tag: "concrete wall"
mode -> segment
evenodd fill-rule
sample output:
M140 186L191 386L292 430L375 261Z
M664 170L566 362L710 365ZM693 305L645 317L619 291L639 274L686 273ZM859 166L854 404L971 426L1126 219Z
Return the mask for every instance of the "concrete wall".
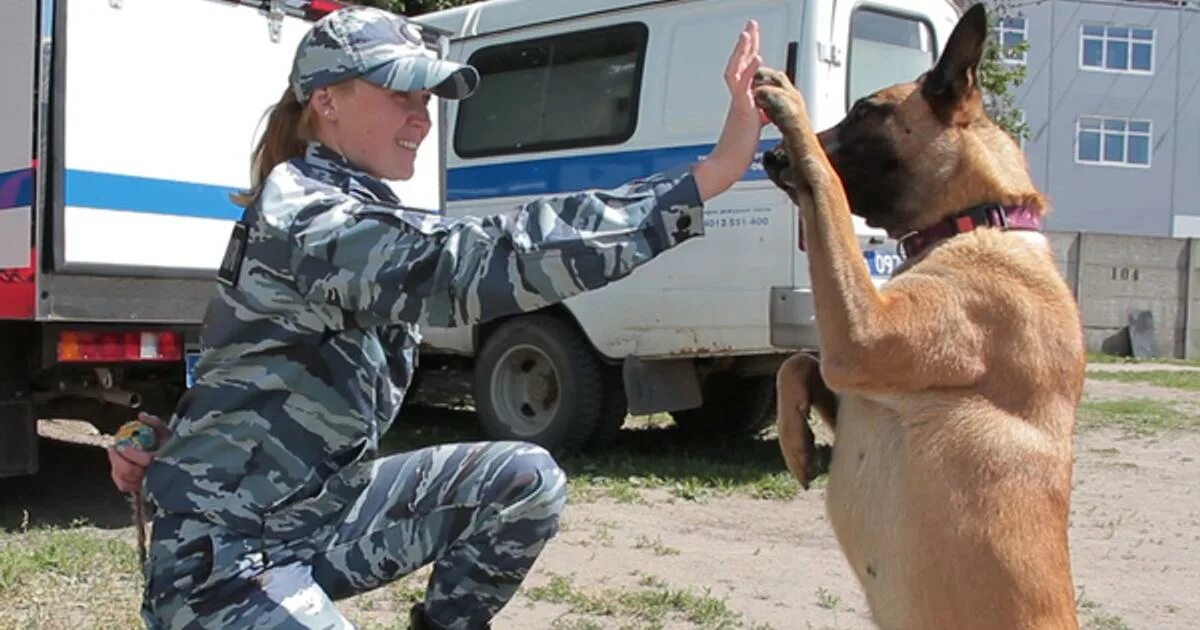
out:
M1158 355L1162 357L1200 359L1200 238L1147 237L1086 232L1048 232L1062 274L1074 292L1080 306L1086 340L1089 350L1120 354L1129 353L1128 329L1131 314L1141 311L1152 313Z

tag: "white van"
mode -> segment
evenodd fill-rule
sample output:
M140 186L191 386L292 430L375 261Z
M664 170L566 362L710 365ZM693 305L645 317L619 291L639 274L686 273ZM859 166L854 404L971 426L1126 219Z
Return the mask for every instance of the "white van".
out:
M856 98L885 85L911 79L930 67L960 16L956 6L948 0L491 0L416 18L451 34L448 57L477 66L483 78L478 93L465 101L445 104L446 212L453 216L503 211L536 196L609 186L704 157L713 147L730 99L721 74L739 32L751 17L759 22L765 64L788 71L805 95L818 130L838 122ZM706 205L706 236L674 249L620 282L541 311L469 328L423 329L425 343L417 397L450 390L447 367L472 367L469 389L489 434L573 447L602 444L614 435L627 413L671 412L676 422L718 432L754 431L774 418L774 369L795 348L817 348L806 256L798 249L796 209L767 179L758 160L742 181ZM866 262L881 281L897 265L894 243L858 222ZM775 145L779 131L768 126L759 150Z

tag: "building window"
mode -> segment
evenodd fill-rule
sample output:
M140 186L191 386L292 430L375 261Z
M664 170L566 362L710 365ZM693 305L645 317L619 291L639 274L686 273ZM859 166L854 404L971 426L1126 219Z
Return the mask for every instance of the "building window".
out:
M1027 19L1022 17L1005 17L1000 19L993 28L993 34L1002 47L1002 58L1008 63L1026 64L1026 50L1016 50L1014 49L1028 40Z
M459 157L478 157L622 143L631 136L636 128L641 82L648 32L644 23L627 23L606 27L480 48L467 61L478 69L481 79L477 94L459 104L454 146Z
M1080 63L1082 68L1095 70L1149 74L1153 72L1155 31L1150 28L1092 24L1082 24L1081 29Z
M1077 120L1076 160L1081 163L1145 167L1149 167L1151 163L1152 122L1148 120L1095 116L1083 116Z

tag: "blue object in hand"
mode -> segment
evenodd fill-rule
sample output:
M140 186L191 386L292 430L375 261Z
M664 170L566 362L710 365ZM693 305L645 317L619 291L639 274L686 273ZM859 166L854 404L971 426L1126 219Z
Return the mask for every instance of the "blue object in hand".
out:
M154 450L157 444L157 436L153 427L134 419L122 425L115 434L114 448L129 447L148 452Z

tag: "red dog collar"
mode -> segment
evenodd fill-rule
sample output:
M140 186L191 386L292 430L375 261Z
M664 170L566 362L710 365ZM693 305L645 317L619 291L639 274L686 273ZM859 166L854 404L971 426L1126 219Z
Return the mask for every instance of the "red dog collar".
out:
M899 239L898 244L899 253L905 258L913 258L941 240L982 227L997 227L1005 230L1016 229L1038 231L1042 231L1042 222L1035 210L1027 206L1004 206L997 204L984 204L951 216L927 228L910 232Z

